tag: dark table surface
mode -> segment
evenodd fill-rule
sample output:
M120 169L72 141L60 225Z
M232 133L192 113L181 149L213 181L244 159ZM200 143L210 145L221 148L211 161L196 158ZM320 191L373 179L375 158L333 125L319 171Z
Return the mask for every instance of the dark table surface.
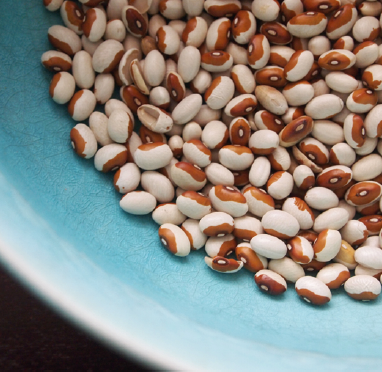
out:
M88 372L97 371L145 371L145 369L135 361L127 359L101 344L90 336L66 321L47 306L22 286L0 266L0 370L35 371L47 370L54 371L84 371Z

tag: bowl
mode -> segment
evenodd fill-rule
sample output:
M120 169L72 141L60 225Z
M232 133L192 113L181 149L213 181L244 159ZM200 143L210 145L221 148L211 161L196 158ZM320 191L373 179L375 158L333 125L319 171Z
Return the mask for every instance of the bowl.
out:
M40 65L41 54L51 48L47 39L47 29L54 24L61 24L60 15L47 12L40 1L20 1L10 4L3 1L0 5L1 52L0 89L0 260L34 292L61 313L103 341L157 368L189 370L311 370L375 370L380 368L382 340L381 299L368 303L353 301L342 291L333 291L333 301L319 309L299 300L291 284L286 293L278 298L272 298L261 293L255 285L252 274L242 269L237 275L223 275L210 270L204 263L203 251L194 252L186 258L174 257L162 247L157 236L157 227L150 216L136 217L123 212L119 206L120 195L113 188L111 174L102 174L94 169L93 162L79 158L70 147L69 133L74 124L64 107L56 104L49 98L48 89L52 75Z

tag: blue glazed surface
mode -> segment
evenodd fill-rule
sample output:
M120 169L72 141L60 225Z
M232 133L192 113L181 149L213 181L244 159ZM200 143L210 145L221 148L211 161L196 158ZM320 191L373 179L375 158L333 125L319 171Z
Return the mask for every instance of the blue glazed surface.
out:
M60 21L59 15L47 12L39 1L18 1L17 5L2 1L0 5L0 186L0 255L3 262L37 293L74 321L121 349L154 364L165 367L213 370L308 370L372 370L380 367L382 341L381 298L371 304L353 301L341 291L334 291L332 302L321 308L312 307L299 300L292 287L282 296L275 299L260 293L253 281L253 275L243 270L235 275L222 275L212 271L203 262L203 252L194 252L185 259L174 257L160 246L157 236L157 227L150 217L131 217L119 208L120 195L113 190L112 177L95 171L92 160L86 161L76 156L70 147L69 132L74 124L64 108L55 104L49 99L48 88L52 74L43 69L40 63L40 55L50 48L47 38L47 28Z

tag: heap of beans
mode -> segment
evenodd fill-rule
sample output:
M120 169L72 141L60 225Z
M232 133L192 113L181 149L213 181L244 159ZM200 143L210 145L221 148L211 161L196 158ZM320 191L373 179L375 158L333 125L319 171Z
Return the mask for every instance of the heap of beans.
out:
M56 25L49 29L48 36L53 48L42 55L42 64L54 73L49 92L55 102L68 105L69 115L78 123L69 133L75 153L86 159L94 158L95 169L104 172L115 171L114 188L123 195L119 205L125 212L138 215L150 214L159 227L159 239L172 254L183 257L204 246L206 253L205 262L212 270L232 274L244 268L255 273L255 282L261 290L271 295L279 295L287 290L287 282L293 282L299 296L311 304L322 305L331 300L331 290L343 285L347 294L357 300L374 300L381 292L382 255L381 242L382 215L382 45L380 22L382 4L378 1L339 0L153 0L43 0L49 11L60 10L64 26ZM142 124L137 134L134 130L135 114ZM97 104L104 105L104 112L94 111ZM118 86L120 100L111 97Z

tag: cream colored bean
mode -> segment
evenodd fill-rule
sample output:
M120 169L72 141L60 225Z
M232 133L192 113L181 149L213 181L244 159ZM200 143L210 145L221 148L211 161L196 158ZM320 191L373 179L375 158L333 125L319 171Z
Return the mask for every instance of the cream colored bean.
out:
M331 300L331 292L327 285L320 280L316 278L308 276L304 276L296 281L295 288L298 295L305 301L314 305L323 305Z
M337 263L333 263L326 266L318 272L316 277L324 283L331 289L335 289L339 288L344 284L346 280L350 278L350 274L348 268L341 264Z
M135 163L141 168L145 170L155 170L164 167L169 164L173 156L172 152L169 146L161 142L144 144L143 144L138 147L133 155Z
M296 83L287 84L284 88L282 92L287 101L288 105L293 106L299 106L307 104L314 96L314 88L309 82L305 81L300 81Z
M233 80L228 77L222 76L213 80L211 86L207 89L205 93L204 98L208 106L213 109L220 109L227 105L227 104L232 98L234 94L235 90L235 86Z
M271 165L269 161L266 157L262 156L260 156L255 159L251 167L249 175L249 180L251 184L257 187L260 187L265 185L270 175Z
M294 36L301 38L310 38L316 36L320 34L325 30L327 23L327 19L325 15L319 12L308 11L297 15L290 19L287 24L287 28L290 33Z
M114 78L112 74L98 74L95 79L94 84L94 89L93 91L98 104L104 104L111 98L114 91L115 86L115 82Z
M366 135L371 138L381 137L382 135L382 123L381 119L382 111L382 106L381 104L374 106L367 115L364 121L364 127L366 131Z
M277 20L280 10L280 6L278 2L274 0L270 1L264 0L254 0L252 4L252 12L255 16L257 18L265 22Z
M191 251L191 247L190 242L185 232L179 227L173 224L167 223L159 227L158 233L160 240L164 247L172 253L177 256L184 257L188 255Z
M283 94L273 87L263 85L255 87L255 95L262 106L267 110L276 115L281 115L285 114L288 108L287 102Z
M357 263L367 268L376 269L382 269L382 251L380 248L371 246L365 246L358 248L355 252L355 259Z
M104 33L105 40L112 39L113 39L120 42L124 41L126 36L126 29L122 21L118 19L113 19L108 22L106 26L105 35Z
M378 280L380 280L381 274L382 274L382 270L366 268L361 265L357 265L356 269L355 267L355 273L354 271L355 276L364 275L372 276Z
M381 291L381 285L377 279L371 276L367 275L358 275L346 280L344 288L346 293L352 298L357 300L368 301L376 299L379 295Z
M249 212L259 217L261 217L266 213L275 209L275 203L272 197L265 191L256 187L249 186L242 192L245 197L249 208Z
M190 242L192 251L193 250L198 250L204 246L207 240L207 236L203 234L200 230L199 225L199 221L191 219L187 219L187 220L183 222L181 228L186 234Z
M121 143L125 143L130 137L132 133L134 127L134 123L129 115L123 110L118 109L113 111L110 116L108 122L108 133L110 137L114 142Z
M330 72L325 78L325 81L328 86L332 89L338 91L342 93L350 93L357 89L358 85L358 81L353 77L352 76L340 71L332 71L334 72Z
M366 68L366 67L371 65L377 60L379 52L378 46L376 43L369 41L365 41L357 46L353 51L356 57L356 61L355 66L359 68Z
M117 191L123 194L136 190L139 185L141 178L141 173L137 165L133 163L126 163L115 173L114 178L114 186Z
M362 80L364 85L369 88L377 91L381 91L382 89L382 66L378 64L373 64L375 65L368 66L364 71L362 75Z
M309 207L302 199L295 197L290 197L292 198L287 198L283 204L282 209L283 211L288 213L294 217L298 222L302 230L312 229L315 219L313 213Z
M145 62L143 70L143 75L145 80L150 86L155 87L161 84L165 76L166 67L164 58L162 54L157 50L152 50L146 55Z
M138 109L137 113L140 120L144 126L153 131L157 133L165 133L172 129L173 124L173 120L170 115L166 113L160 109L152 105L141 105Z
M212 78L210 73L206 71L201 69L196 75L194 79L191 81L190 86L193 92L195 93L204 94L209 87L210 87L212 80Z
M207 125L209 122L214 121L221 119L222 115L221 110L214 110L208 107L208 105L204 104L203 104L200 109L196 116L194 117L193 121L197 122L199 124L203 127Z
M343 101L338 97L332 94L326 94L314 98L306 105L305 110L306 114L314 119L327 119L332 117L337 114L343 109L344 105Z
M185 125L183 129L182 135L184 142L186 142L193 139L200 139L202 134L202 130L201 126L197 123L192 121Z
M185 98L176 106L172 112L172 118L175 124L185 124L193 119L199 111L202 104L202 98L200 94L192 94Z
M339 143L334 145L330 151L330 161L334 164L343 165L349 167L353 165L356 160L356 154L354 150L347 144L345 143Z
M141 184L143 189L151 194L155 197L158 202L162 203L166 203L171 202L174 197L175 193L174 187L169 179L165 176L158 172L152 171L147 171L142 173L141 178Z
M107 126L108 128L108 117L104 114L100 112L94 112L90 115L89 120L89 126L92 130L95 136L97 141L101 146L105 146L109 144L114 143L113 142L108 133Z
M264 257L271 259L280 259L284 257L287 252L287 248L284 242L278 238L274 236L266 234L259 234L251 239L250 243L253 250L258 254Z
M297 235L300 228L300 226L296 218L284 211L278 210L273 210L264 214L261 221L263 227L265 232L269 234L277 237L281 239L289 239Z
M159 204L152 213L152 217L155 222L159 225L164 225L162 224L169 223L175 225L180 225L186 220L186 216L183 215L177 208L176 204L172 203Z
M183 153L185 157L190 163L195 164L200 167L203 168L211 163L211 152L201 141L197 139L193 139L188 141L184 143L183 148Z
M219 184L227 186L233 186L234 184L234 176L232 172L221 164L213 162L205 168L205 172L208 180L210 182L214 185L219 185Z
M348 221L345 225L340 231L342 238L352 245L359 245L365 241L368 235L368 232L366 227L362 222L355 220L350 220L352 221Z
M330 89L324 79L320 79L318 80L312 81L311 84L314 90L314 97L317 97L321 95L328 94L330 93Z
M119 100L115 99L111 99L107 101L104 107L106 116L110 117L111 113L115 110L119 109L123 110L127 113L128 113L130 117L134 120L134 118L133 114L126 104Z
M356 181L365 181L370 180L376 177L382 173L382 157L377 154L371 154L364 157L359 160L352 166L353 178Z
M268 268L273 271L282 276L286 281L294 283L301 277L305 276L305 272L301 266L290 258L284 257L285 258L275 260L275 259L269 261Z
M120 202L120 207L126 212L136 215L142 215L151 213L154 209L156 205L156 200L154 196L144 191L134 191L128 193L123 196Z
M291 158L288 152L284 147L280 146L279 146L271 153L273 154L268 155L268 158L271 164L271 166L274 170L278 171L287 170L291 167Z
M178 72L182 78L185 83L192 81L196 76L200 69L200 64L201 56L199 51L196 47L192 46L186 46L182 51L179 56L178 63Z
M334 145L344 141L344 132L343 128L339 125L329 120L315 120L312 132L312 136L319 141L327 145Z
M319 233L326 229L339 230L348 222L348 212L342 208L334 207L336 208L331 208L322 213L316 217L313 227L314 231Z

